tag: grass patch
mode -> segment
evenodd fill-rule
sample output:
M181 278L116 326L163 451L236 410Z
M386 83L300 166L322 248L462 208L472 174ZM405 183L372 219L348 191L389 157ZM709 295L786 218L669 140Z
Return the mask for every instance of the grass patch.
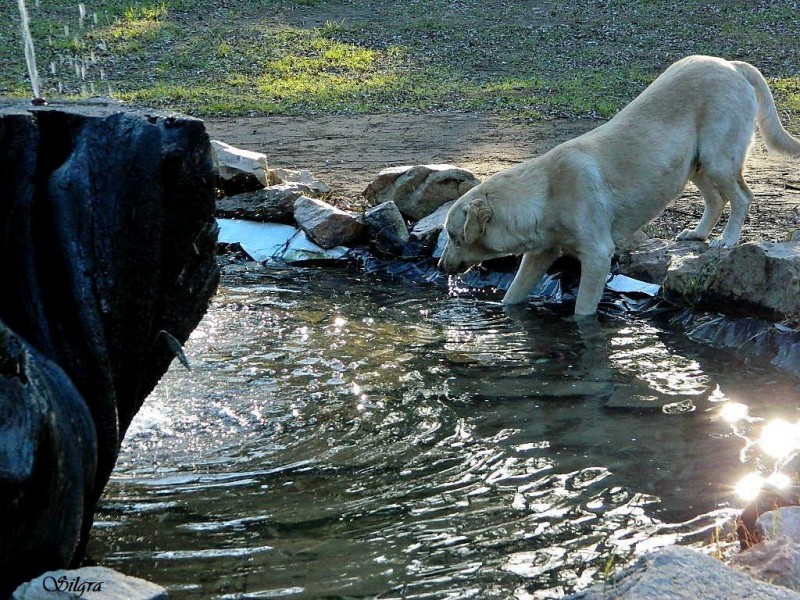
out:
M522 120L555 117L610 117L642 90L666 65L687 54L705 53L754 62L772 82L781 112L800 113L797 83L800 66L791 9L782 5L760 6L746 0L724 0L713 5L695 0L677 4L660 0L645 3L632 0L586 0L542 6L520 1L425 0L403 3L376 0L367 5L356 0L242 0L222 5L208 0L164 0L156 2L101 0L86 3L86 16L81 21L76 4L55 0L29 7L45 97L74 97L95 88L145 105L166 106L194 114L326 114L352 112L433 111L490 111ZM24 97L27 79L14 2L0 5L0 95Z

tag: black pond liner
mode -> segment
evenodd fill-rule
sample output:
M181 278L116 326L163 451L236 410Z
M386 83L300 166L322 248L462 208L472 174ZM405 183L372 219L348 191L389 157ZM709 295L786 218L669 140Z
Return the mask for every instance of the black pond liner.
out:
M606 288L598 309L598 314L616 317L653 319L668 329L677 331L697 343L731 351L742 360L771 365L782 371L800 379L800 331L768 320L750 317L735 317L678 306L662 298L636 293L619 293ZM558 261L532 293L529 302L535 306L571 315L579 278L579 266L575 260ZM425 282L447 288L450 284L450 277L436 268L436 259L426 258L413 260L399 259L380 259L369 253L353 251L350 256L367 273L378 273L419 283ZM504 270L517 264L506 261L498 264L503 270L479 267L457 276L455 283L458 288L469 288L477 291L506 291L514 278L515 270ZM616 268L612 268L612 275L616 273Z

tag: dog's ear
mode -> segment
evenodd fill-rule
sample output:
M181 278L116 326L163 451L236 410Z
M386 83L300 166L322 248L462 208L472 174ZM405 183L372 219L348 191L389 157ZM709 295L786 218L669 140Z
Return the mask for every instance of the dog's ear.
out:
M477 241L485 232L486 226L493 214L492 209L485 196L481 196L472 200L466 208L466 218L464 226L464 236L466 244L471 244Z

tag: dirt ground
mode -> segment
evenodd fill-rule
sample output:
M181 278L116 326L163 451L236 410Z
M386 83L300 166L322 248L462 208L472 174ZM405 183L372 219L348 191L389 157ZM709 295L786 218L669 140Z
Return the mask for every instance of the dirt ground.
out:
M361 192L382 168L399 165L448 163L469 169L482 178L547 150L600 124L597 120L553 121L530 124L515 123L489 114L420 114L406 113L308 117L211 118L205 121L210 137L238 147L266 153L271 168L306 169L333 187L332 201L339 206L357 210L366 206ZM742 241L760 240L785 241L800 225L800 162L768 154L758 138L746 163L746 178L756 197L743 232ZM702 212L702 201L696 188L690 183L681 196L665 214L648 227L648 233L657 237L671 237L688 225L695 225ZM719 234L725 221L724 215L715 233Z

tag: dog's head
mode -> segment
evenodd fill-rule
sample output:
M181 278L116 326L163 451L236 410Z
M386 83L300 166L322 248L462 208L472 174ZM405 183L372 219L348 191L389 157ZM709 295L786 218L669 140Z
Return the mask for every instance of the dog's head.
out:
M445 229L448 235L448 240L438 264L438 268L450 274L463 272L485 260L507 255L508 252L497 249L491 229L494 224L495 212L486 193L477 186L456 201L448 213L445 223Z

